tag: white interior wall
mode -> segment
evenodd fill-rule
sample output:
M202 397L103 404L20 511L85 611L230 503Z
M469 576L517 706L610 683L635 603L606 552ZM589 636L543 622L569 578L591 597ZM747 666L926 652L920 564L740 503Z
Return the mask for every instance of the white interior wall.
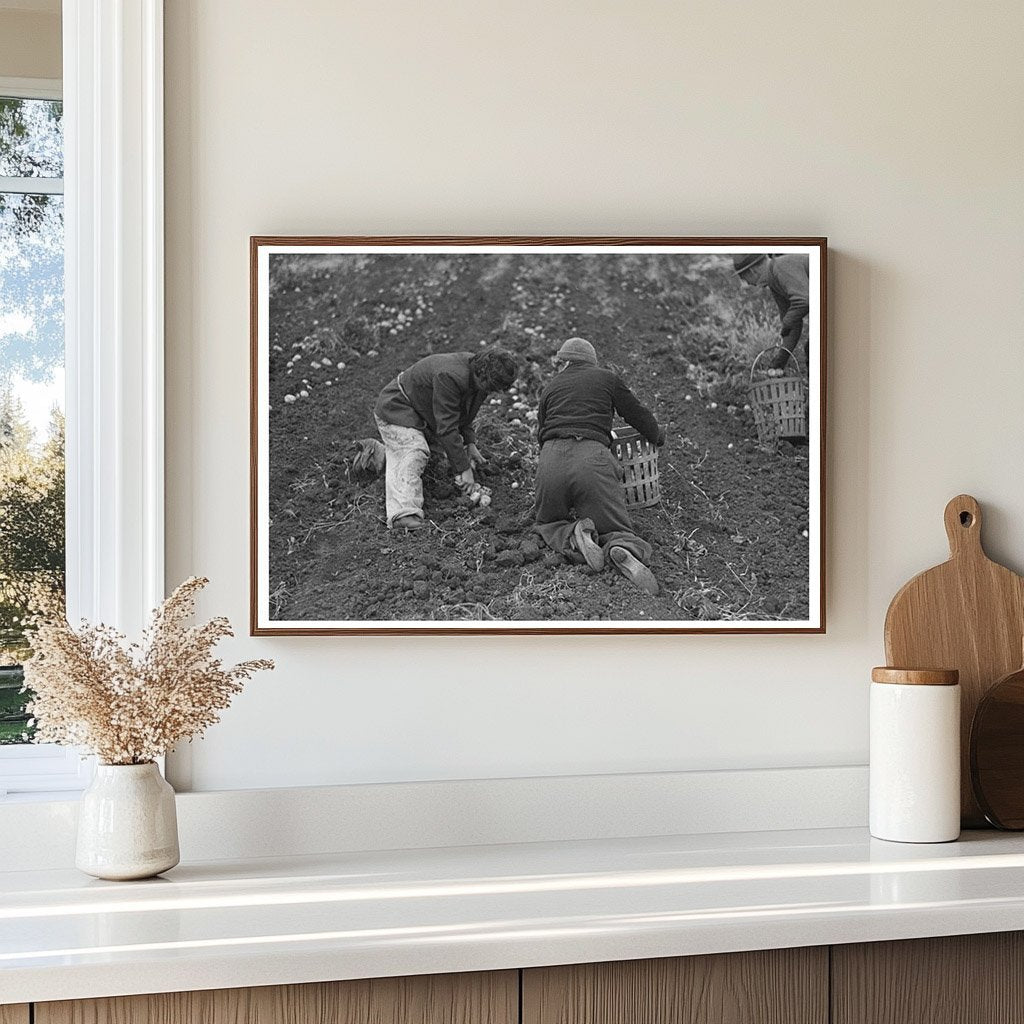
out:
M946 557L941 512L948 497L967 490L984 502L989 553L1024 570L1024 480L1016 467L1024 436L1019 387L1024 375L1024 190L1023 66L1024 7L1018 3L780 1L770 5L694 2L377 0L167 0L168 583L199 571L213 580L202 611L227 613L244 635L247 620L248 298L247 239L252 234L827 234L831 243L829 447L828 634L808 637L237 638L229 656L274 656L279 668L255 681L191 755L192 784L199 789L473 777L863 763L867 759L866 700L870 665L880 662L882 621L889 597L910 574Z

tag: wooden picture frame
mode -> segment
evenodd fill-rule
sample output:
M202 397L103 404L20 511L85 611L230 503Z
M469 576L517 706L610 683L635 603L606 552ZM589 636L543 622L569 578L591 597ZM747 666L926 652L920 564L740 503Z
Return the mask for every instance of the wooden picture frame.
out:
M825 633L825 520L827 240L820 237L253 236L250 240L251 451L250 583L252 635L703 634ZM667 429L668 444L658 451L660 500L648 508L629 508L639 537L653 541L651 565L660 593L651 596L611 564L601 574L578 564L577 543L552 551L531 531L540 393L556 373L552 363L561 343L574 336L588 339L608 366ZM453 482L452 456L432 460L426 469L425 530L388 526L383 481L372 476L382 453L372 410L382 389L427 354L474 353L496 345L514 353L520 374L511 390L486 397L474 421L481 447L497 457L477 472L493 503L482 508L480 488L464 494ZM421 433L432 443L438 440L420 417ZM803 288L806 314L797 322Z

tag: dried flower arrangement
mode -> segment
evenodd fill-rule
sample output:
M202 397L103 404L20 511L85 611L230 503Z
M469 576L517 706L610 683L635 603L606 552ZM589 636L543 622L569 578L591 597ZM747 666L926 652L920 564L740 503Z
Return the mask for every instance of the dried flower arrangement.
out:
M203 625L189 626L197 595L209 580L195 577L185 580L155 612L140 644L127 644L126 636L107 626L84 623L75 631L62 616L39 620L32 640L34 654L25 664L25 688L35 694L27 709L37 718L36 741L81 747L95 753L101 762L114 765L147 764L185 738L196 737L213 724L252 673L274 667L270 660L250 660L226 669L212 653L217 642L234 634L226 618L218 617Z

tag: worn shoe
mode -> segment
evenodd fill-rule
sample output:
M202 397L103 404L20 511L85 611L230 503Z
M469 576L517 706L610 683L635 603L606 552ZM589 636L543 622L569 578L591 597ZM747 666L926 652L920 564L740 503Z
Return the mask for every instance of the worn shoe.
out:
M603 551L596 541L596 528L592 519L584 518L575 523L572 536L575 548L581 554L589 568L594 572L601 572L605 566L605 556Z
M651 570L641 562L625 548L620 546L612 546L609 551L609 555L615 568L636 586L647 594L657 595L659 591L659 586Z
M394 527L403 528L408 531L421 529L425 526L422 518L414 515L403 515L405 516L396 517L393 522Z

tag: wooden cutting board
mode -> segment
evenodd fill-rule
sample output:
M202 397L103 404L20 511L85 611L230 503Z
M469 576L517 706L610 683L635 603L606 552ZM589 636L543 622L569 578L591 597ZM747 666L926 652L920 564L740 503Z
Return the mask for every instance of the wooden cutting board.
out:
M950 560L914 576L893 598L885 619L885 644L887 664L899 668L945 667L959 669L962 694L961 729L961 812L963 827L984 827L987 823L974 797L970 777L970 732L975 710L988 687L1020 666L1021 641L1024 634L1024 578L986 557L981 541L982 515L978 502L967 494L953 498L945 508L944 519L950 550Z

